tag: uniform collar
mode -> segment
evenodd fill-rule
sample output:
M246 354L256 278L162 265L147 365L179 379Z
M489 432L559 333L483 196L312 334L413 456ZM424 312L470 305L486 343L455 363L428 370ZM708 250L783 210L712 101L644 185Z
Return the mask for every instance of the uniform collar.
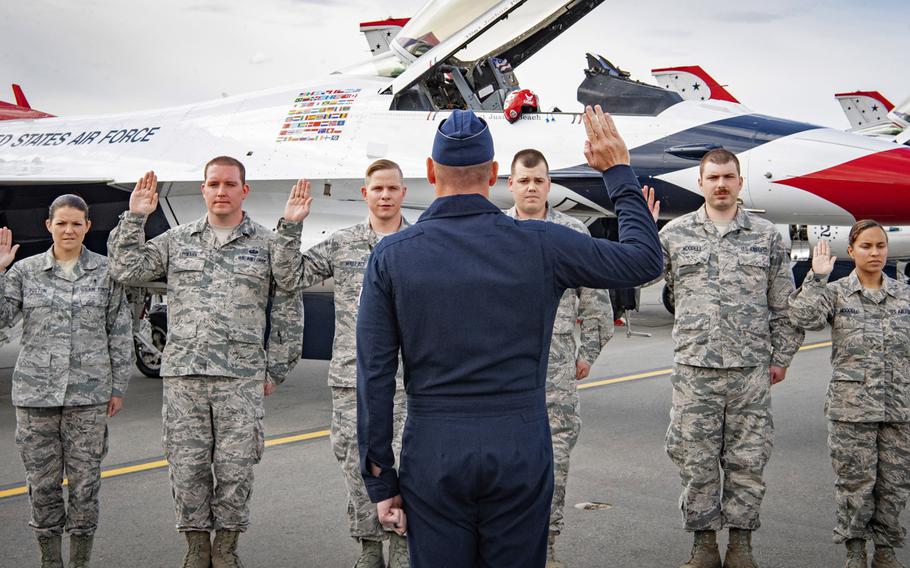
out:
M101 259L90 253L87 248L83 245L79 256L73 270L74 275L78 278L85 270L94 270L101 266ZM52 270L59 265L53 254L53 245L45 252L44 262L42 266L42 270Z
M371 226L369 215L363 221L355 226L361 236L368 238L374 238L378 236ZM396 232L400 231L410 226L410 224L402 214L400 224Z
M737 212L730 224L729 230L732 231L736 229L752 230L752 225L749 214L741 206L737 206ZM708 223L714 224L712 220L708 217L705 204L696 211L696 220L699 224L704 225Z
M485 197L479 194L468 194L464 195L453 195L436 198L418 219L418 223L424 221L439 218L465 216L496 213L502 215L502 211L498 208Z
M882 275L882 283L881 290L887 295L894 297L898 297L898 288L896 281L883 272ZM864 290L862 283L860 282L856 273L856 269L854 269L846 278L849 294L860 293Z
M544 219L526 219L518 217L517 207L513 205L513 206L504 212L508 216L518 220L536 220L540 221L553 222L555 219L555 215L554 210L547 205L546 208L546 215Z
M245 236L250 236L254 234L254 230L253 223L244 210L242 221L238 226L234 228L234 233L239 232ZM190 225L190 233L195 235L204 232L209 225L206 214L201 218Z

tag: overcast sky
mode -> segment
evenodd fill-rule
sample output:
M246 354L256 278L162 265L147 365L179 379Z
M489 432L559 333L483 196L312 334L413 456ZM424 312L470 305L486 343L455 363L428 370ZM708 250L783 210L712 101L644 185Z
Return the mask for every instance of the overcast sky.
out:
M119 0L30 0L0 3L0 100L13 100L9 83L20 82L33 107L58 115L90 114L150 109L202 101L312 79L369 57L368 46L357 28L360 21L411 16L423 3L416 0L257 0L158 0L154 3ZM878 90L897 105L910 94L905 38L910 37L910 3L905 0L873 0L865 4L838 0L766 0L759 2L718 2L714 0L608 0L517 70L521 84L539 93L542 106L576 110L575 91L583 78L584 52L598 52L640 80L653 83L650 68L700 64L744 104L759 112L841 128L849 126L832 94L839 91Z

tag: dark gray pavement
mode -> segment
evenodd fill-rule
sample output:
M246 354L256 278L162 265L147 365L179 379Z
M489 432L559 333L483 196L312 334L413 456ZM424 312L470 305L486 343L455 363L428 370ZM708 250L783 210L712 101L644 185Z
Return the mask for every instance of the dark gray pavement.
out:
M582 388L583 430L573 458L567 498L566 529L557 546L561 557L571 568L675 568L687 558L691 538L681 530L677 502L679 487L677 471L662 449L672 389L665 375ZM796 358L785 382L774 388L775 447L767 473L768 491L755 543L762 568L835 568L843 565L843 550L831 543L833 475L827 453L823 398L830 371L828 347L803 351ZM258 469L252 505L252 526L239 546L248 567L346 567L352 565L356 549L347 535L343 483L326 436L270 447ZM95 567L178 567L184 543L176 533L166 468L105 478L102 488L102 519L96 539ZM642 311L633 315L634 329L653 333L653 338L626 337L621 327L583 385L671 367L670 317L658 303L659 285L644 291ZM107 470L161 459L160 434L161 382L136 374L130 387L124 412L110 423L110 452L104 464ZM330 419L330 397L326 383L327 363L309 361L300 363L288 381L267 402L266 429L270 438L326 430ZM33 535L26 524L29 514L27 496L0 497L0 566L36 566ZM15 418L10 403L10 377L17 350L13 344L0 349L0 491L21 486L25 476L14 443ZM590 511L572 506L588 502L605 503L606 507ZM808 335L806 344L827 340L827 332ZM910 565L910 554L900 550L901 559Z

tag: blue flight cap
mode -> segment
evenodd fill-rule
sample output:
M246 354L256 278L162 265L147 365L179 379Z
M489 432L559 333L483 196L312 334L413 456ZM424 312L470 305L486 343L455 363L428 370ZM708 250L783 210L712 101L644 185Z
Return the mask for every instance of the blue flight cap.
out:
M492 161L494 157L493 141L487 123L482 119L476 116L473 111L456 109L452 112L451 116L440 124L434 139L431 158L437 163L447 166L468 166L481 164Z

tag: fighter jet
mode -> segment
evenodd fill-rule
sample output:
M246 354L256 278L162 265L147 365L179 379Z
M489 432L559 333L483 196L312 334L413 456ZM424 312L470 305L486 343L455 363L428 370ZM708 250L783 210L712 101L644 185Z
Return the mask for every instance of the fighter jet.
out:
M489 0L466 3L455 0L429 0L372 58L332 74L288 86L168 109L113 115L39 118L0 121L0 224L11 227L25 257L47 247L43 208L58 194L74 191L84 196L95 209L88 247L104 252L107 234L127 205L129 191L141 173L154 167L160 181L160 207L147 224L148 237L201 216L205 208L198 194L203 163L223 153L244 160L253 190L245 208L262 223L276 223L293 180L308 176L317 193L302 245L308 247L339 228L360 221L365 214L359 191L365 166L382 156L400 162L409 188L406 205L412 218L433 200L434 194L425 177L425 162L436 127L455 108L472 108L490 124L500 163L508 163L515 152L532 144L548 156L554 184L550 194L551 206L584 219L605 218L612 223L611 205L598 173L585 166L581 153L584 134L580 118L581 105L599 104L612 113L631 150L633 165L642 183L655 187L666 219L691 211L703 202L696 184L698 160L709 149L722 146L739 154L746 183L741 195L746 206L781 224L848 224L861 217L874 217L890 224L910 223L910 147L809 124L757 114L735 102L688 100L669 90L629 79L602 57L588 54L574 112L527 112L512 124L503 114L503 104L510 92L521 88L516 70L532 63L534 54L600 5L602 0ZM306 335L311 346L332 335L331 310L315 310L308 311ZM512 204L504 178L491 191L491 199L502 208Z

